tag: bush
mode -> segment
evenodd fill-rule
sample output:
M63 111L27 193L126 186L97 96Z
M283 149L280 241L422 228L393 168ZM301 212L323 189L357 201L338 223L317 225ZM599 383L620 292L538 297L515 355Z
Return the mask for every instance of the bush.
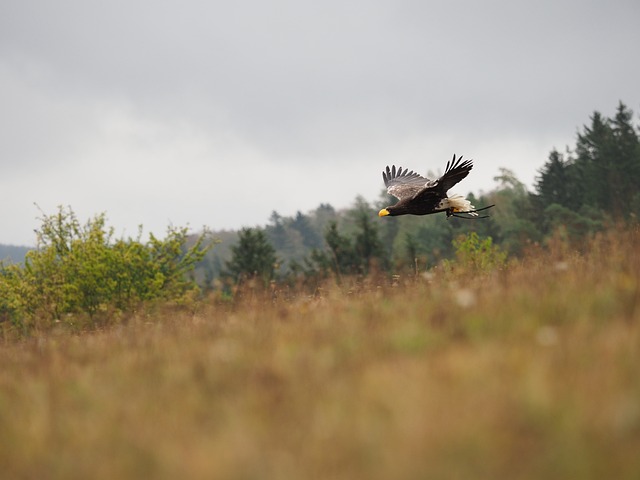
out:
M487 273L505 266L507 261L507 253L498 246L494 245L491 236L481 239L476 232L472 232L466 235L462 235L453 240L452 244L455 250L455 261L447 260L444 261L444 266L446 270L460 270L476 274L479 273Z
M64 318L69 314L86 314L93 321L99 312L129 311L142 302L160 298L172 301L198 290L197 284L187 276L212 246L205 231L190 248L186 247L188 237L186 228L169 228L165 239L161 240L151 234L147 242L141 242L142 228L135 239L114 239L114 229L106 227L105 214L99 214L82 226L71 208L60 207L56 215L44 216L37 234L37 247L26 255L24 265L0 265L0 319L12 321L13 325L24 330L37 323L45 326Z

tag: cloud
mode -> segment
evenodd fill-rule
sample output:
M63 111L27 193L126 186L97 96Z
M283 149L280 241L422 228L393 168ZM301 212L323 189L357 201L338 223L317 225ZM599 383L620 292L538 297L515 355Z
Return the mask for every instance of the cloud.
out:
M274 208L285 215L310 209L322 202L345 207L359 194L374 200L381 189L380 171L386 164L401 163L424 173L441 169L454 152L475 159L476 169L460 188L489 191L500 166L510 168L530 186L553 146L563 150L594 109L610 115L620 99L637 110L640 67L623 53L640 43L637 2L540 2L524 5L507 2L327 1L161 2L7 1L0 6L0 190L5 207L0 214L1 242L32 243L36 200L46 211L65 203L90 215L104 210L119 229L133 232L140 223L157 232L169 223L226 228L265 223Z

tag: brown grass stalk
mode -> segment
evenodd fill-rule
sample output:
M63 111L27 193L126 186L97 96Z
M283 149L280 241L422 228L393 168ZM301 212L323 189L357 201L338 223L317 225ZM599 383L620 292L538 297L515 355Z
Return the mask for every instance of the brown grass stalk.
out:
M124 322L95 331L80 333L61 328L20 340L7 338L0 346L0 476L7 478L81 478L378 479L401 478L493 479L640 478L640 459L640 233L620 230L598 236L580 254L565 246L537 252L490 274L449 276L442 274L396 279L392 286L382 278L324 287L314 295L254 294L234 303L207 301L195 308L142 310Z

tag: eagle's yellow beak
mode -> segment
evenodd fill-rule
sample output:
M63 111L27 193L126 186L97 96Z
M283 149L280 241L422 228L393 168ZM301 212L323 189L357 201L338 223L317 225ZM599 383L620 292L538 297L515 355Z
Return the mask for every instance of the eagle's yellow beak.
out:
M388 210L386 208L381 210L380 210L378 215L381 217L386 216L390 214Z

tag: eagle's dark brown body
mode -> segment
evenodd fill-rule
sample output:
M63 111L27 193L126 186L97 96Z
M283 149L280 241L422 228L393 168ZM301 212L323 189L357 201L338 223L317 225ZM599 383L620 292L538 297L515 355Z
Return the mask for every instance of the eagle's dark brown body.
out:
M383 174L383 179L388 193L396 197L399 201L394 205L387 207L379 212L379 216L416 215L424 215L445 212L449 215L460 212L474 214L474 208L469 201L459 196L448 197L447 191L467 176L473 167L471 160L462 161L462 157L457 158L454 154L452 161L448 162L444 174L436 180L430 180L412 171L405 169L387 166Z

